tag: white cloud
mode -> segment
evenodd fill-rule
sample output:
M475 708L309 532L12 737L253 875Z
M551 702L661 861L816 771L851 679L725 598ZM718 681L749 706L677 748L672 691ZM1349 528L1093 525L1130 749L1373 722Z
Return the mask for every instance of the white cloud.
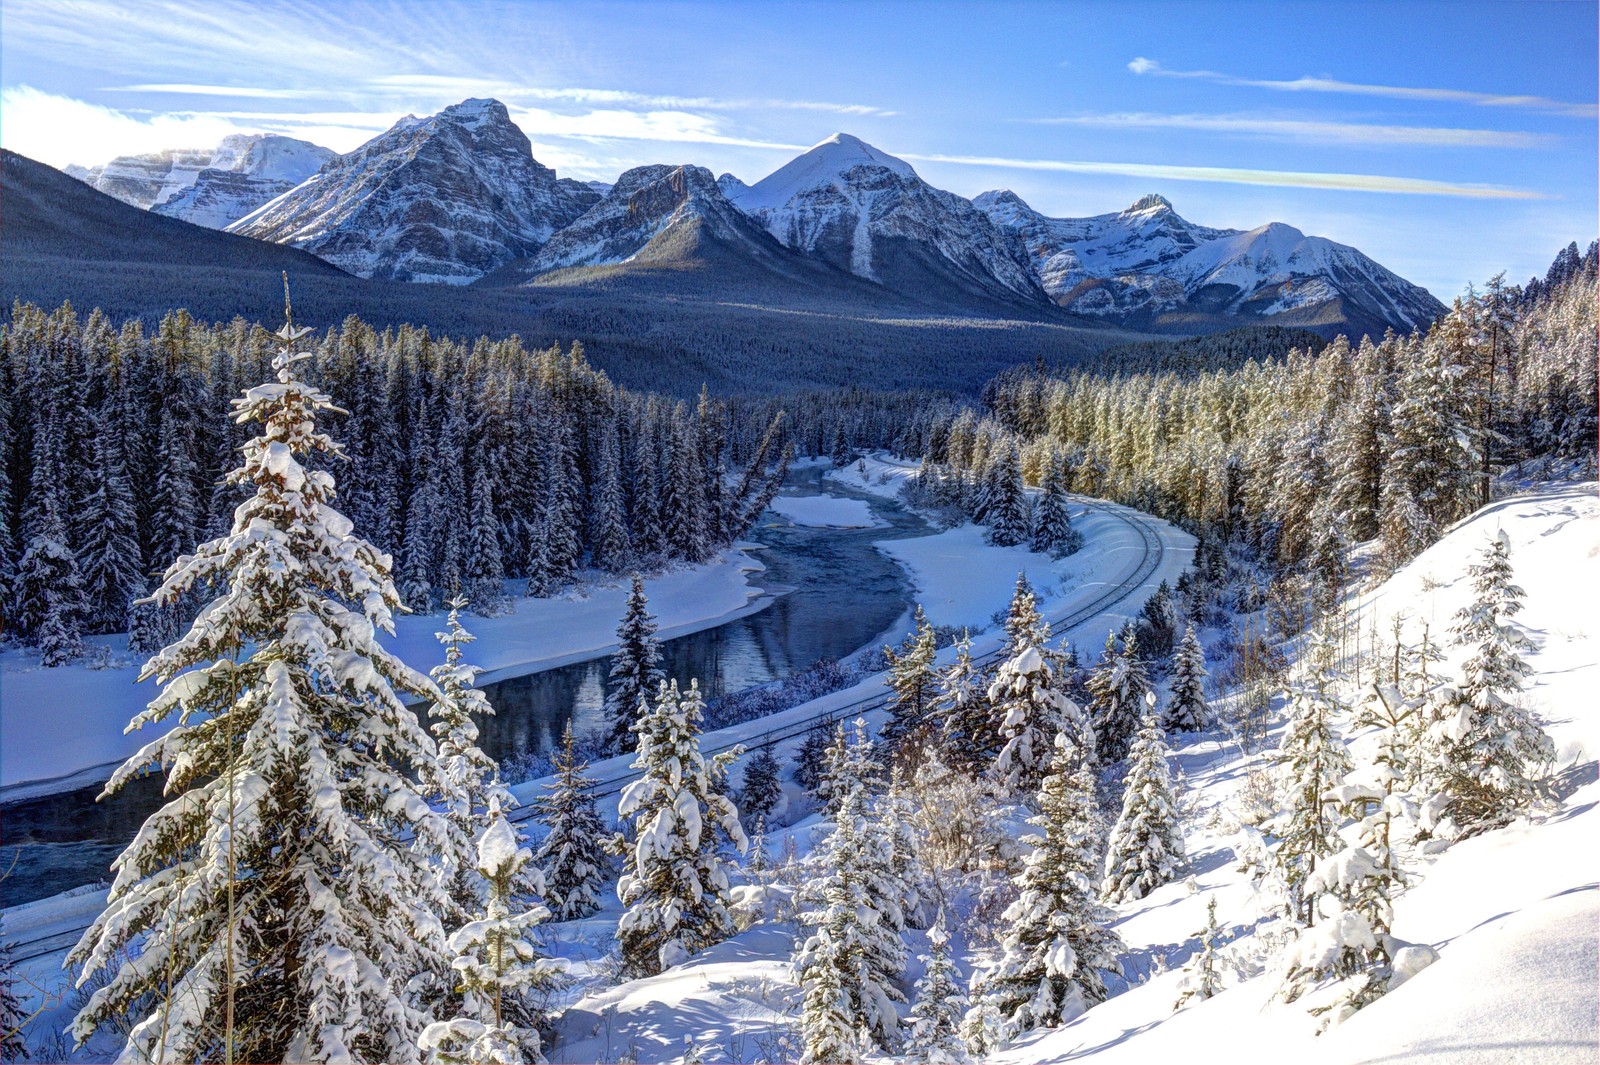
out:
M1119 128L1182 129L1326 144L1449 147L1522 148L1546 147L1559 139L1549 135L1514 131L1410 126L1263 117L1234 114L1209 115L1140 113L1097 114L1030 120L1035 124Z
M1596 104L1561 101L1533 95L1489 93L1474 91L1425 87L1391 86L1348 82L1324 76L1318 77L1305 76L1291 80L1254 79L1210 70L1172 70L1147 57L1137 57L1126 65L1133 74L1175 78L1202 79L1224 84L1291 92L1311 92L1375 96L1389 98L1469 104L1473 106L1502 107L1558 114L1571 117L1594 118L1600 111Z
M1347 191L1489 199L1546 199L1541 193L1498 186L1456 183L1379 175L1287 171L1113 162L1014 159L998 157L900 153L904 159L1003 169L1116 175L1169 180L1248 185L1329 189Z
M9 149L58 167L73 163L88 165L102 163L117 155L146 153L163 149L216 146L226 134L240 132L240 128L227 119L204 115L182 116L166 114L138 116L62 96L46 93L26 85L0 88L0 108L5 120L0 125L0 141Z

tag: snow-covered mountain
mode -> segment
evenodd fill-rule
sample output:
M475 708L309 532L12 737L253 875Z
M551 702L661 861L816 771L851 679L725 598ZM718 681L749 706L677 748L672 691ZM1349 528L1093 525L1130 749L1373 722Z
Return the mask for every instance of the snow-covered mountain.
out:
M727 174L718 182L734 204L761 223L785 245L822 258L847 271L907 291L951 285L1009 299L1043 299L1023 246L1013 235L999 228L965 199L930 186L907 163L845 133L832 136L749 187Z
M1162 314L1268 318L1282 324L1314 324L1330 317L1379 334L1388 326L1406 330L1424 326L1445 309L1429 293L1386 269L1357 250L1276 222L1247 232L1199 226L1180 217L1164 197L1148 194L1123 211L1085 218L1052 218L1035 211L1010 191L985 192L973 201L993 222L1023 240L1040 284L1056 304L1074 312L1145 325Z
M122 156L94 168L68 166L66 173L130 205L219 229L307 179L336 154L330 150L298 139L269 134L237 134L228 136L214 149L173 149L151 154Z
M360 276L466 284L510 260L528 257L598 200L600 194L581 182L561 178L533 158L531 144L499 101L470 99L427 118L405 117L385 133L327 164L315 176L228 227L230 232L298 246Z

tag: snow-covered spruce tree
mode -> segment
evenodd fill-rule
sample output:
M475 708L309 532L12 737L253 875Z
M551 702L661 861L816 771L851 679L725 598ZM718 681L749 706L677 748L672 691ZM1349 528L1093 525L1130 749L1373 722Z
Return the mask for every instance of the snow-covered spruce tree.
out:
M547 833L534 859L545 881L544 899L558 921L567 921L587 916L600 909L600 893L610 873L611 863L605 848L607 832L595 805L596 782L584 774L587 768L576 756L571 720L565 726L561 751L556 760L556 781L546 787L549 793L533 801Z
M903 746L908 750L919 750L929 731L929 717L936 693L937 677L934 664L937 648L935 633L919 604L915 613L915 631L898 652L886 647L885 654L889 662L889 685L894 694L889 706L889 718L880 733L892 756L898 757Z
M1065 729L1080 743L1083 726L1081 711L1059 690L1061 680L1039 647L1026 646L1000 665L986 695L1000 721L1002 745L991 770L995 783L1015 794L1033 794L1050 768L1052 739Z
M451 965L463 994L463 1015L426 1026L417 1045L430 1063L515 1065L543 1061L537 1030L513 1022L516 1008L530 991L551 987L567 967L567 962L542 956L530 933L533 928L550 917L549 911L539 905L513 915L509 906L517 883L530 873L531 852L519 844L517 835L496 805L489 812L489 823L477 845L477 871L489 886L483 917L470 921L451 936L448 947L456 956Z
M966 1065L971 1060L959 1033L962 1019L968 1007L951 954L949 933L946 926L945 914L942 907L929 933L930 953L921 959L925 965L924 976L917 982L911 1013L911 1032L908 1049L910 1060L928 1065Z
M987 495L983 521L989 528L988 540L996 546L1013 546L1025 543L1030 535L1030 523L1027 499L1024 490L1020 460L1014 443L997 461L997 467Z
M981 670L972 662L970 634L964 632L956 647L956 657L950 666L940 672L931 715L939 722L940 732L936 739L950 764L960 768L969 776L975 777L990 765L999 748L1000 734L986 693L987 683Z
M608 572L618 572L630 563L633 553L626 517L625 495L622 483L616 431L607 431L602 449L599 474L594 487L592 542L595 565Z
M96 632L117 632L126 625L128 604L139 591L144 579L137 536L137 520L121 437L103 416L99 421L94 443L94 461L84 472L89 490L78 525L83 534L78 555L83 581L89 629Z
M1082 535L1071 525L1067 506L1065 482L1061 455L1055 453L1048 462L1040 488L1040 493L1034 509L1031 545L1033 550L1050 554L1054 557L1063 557L1074 553L1082 546Z
M895 981L904 968L903 916L899 908L900 890L892 875L892 842L881 821L869 813L867 787L857 779L844 789L833 815L833 832L807 863L813 872L802 888L802 897L812 908L800 916L809 933L794 959L803 999L801 1024L805 1046L805 1061L830 1062L855 1060L827 1055L857 1049L854 1037L859 1032L883 1049L893 1049L898 1039L899 1018L894 1004L905 1000Z
M1163 580L1156 590L1144 604L1136 624L1139 645L1143 652L1159 660L1171 654L1181 620L1168 581Z
M1089 675L1087 685L1090 696L1090 714L1097 740L1097 754L1104 763L1115 763L1126 757L1144 710L1145 695L1152 690L1140 654L1138 639L1134 626L1130 621L1122 630L1120 644L1115 633L1109 633L1101 658Z
M30 1058L24 1028L31 1018L24 1008L16 987L17 977L13 951L10 942L0 942L0 1062L23 1062Z
M816 790L817 797L826 812L831 815L845 796L853 789L864 788L869 795L881 790L883 783L883 768L878 759L877 745L869 738L865 720L859 717L847 728L844 721L835 724L832 738L826 752L824 768Z
M1522 607L1523 590L1514 583L1507 535L1499 530L1469 569L1474 600L1455 615L1451 632L1458 646L1475 648L1463 666L1454 699L1446 700L1456 712L1445 716L1432 730L1434 742L1443 741L1442 790L1451 796L1450 811L1457 824L1469 832L1502 825L1537 805L1544 794L1543 779L1556 754L1552 741L1529 712L1514 702L1520 695L1529 669L1521 654L1532 646L1511 621Z
M445 662L429 671L442 696L429 707L429 717L438 752L438 774L433 787L442 801L452 847L441 870L442 880L454 905L454 912L443 915L448 929L458 926L482 906L486 887L477 874L476 841L487 826L491 807L510 809L516 802L500 781L497 764L478 745L479 730L472 715L493 715L494 709L476 683L477 667L464 663L463 647L476 639L460 622L460 612L468 606L467 598L458 595L447 601L450 608L446 630L435 635L446 650Z
M769 745L759 750L745 767L742 787L740 791L739 804L742 815L751 822L763 818L772 812L782 794L780 775L781 765Z
M1110 915L1097 899L1102 861L1092 771L1067 736L1056 738L1054 757L1038 797L1039 814L1029 820L1042 831L1024 839L1034 847L1016 881L1020 893L1003 915L999 957L974 978L974 1006L964 1027L973 1054L984 1055L1033 1028L1056 1028L1107 997L1103 973L1121 973L1119 937L1108 926ZM997 1020L998 1030L990 1034L982 1016L987 1009ZM993 1036L1000 1045L985 1042Z
M797 783L821 803L825 802L822 791L828 768L828 753L834 741L835 726L827 721L821 721L807 731L795 756L794 778Z
M130 728L178 717L173 731L147 745L112 776L107 796L153 766L167 766L169 803L151 817L118 860L107 908L67 957L85 983L109 966L109 978L78 1013L72 1031L79 1042L139 1008L122 1054L128 1060L348 1061L415 1060L424 1017L407 1001L405 982L430 967L444 945L438 914L449 905L428 867L427 855L449 853L445 821L431 810L410 777L437 774L435 746L396 690L428 702L441 698L434 684L386 652L375 639L399 604L386 556L354 535L349 521L332 507L333 477L301 463L312 454L339 455L335 442L317 430L316 415L334 407L326 395L295 378L295 365L308 356L289 347L309 331L284 326L273 380L234 400L238 420L264 423L229 479L256 492L236 512L233 531L173 563L155 597L168 602L209 586L221 589L186 634L147 662L141 677L158 677L166 686ZM115 960L137 935L137 955Z
M1342 708L1336 692L1341 677L1334 668L1335 644L1326 626L1319 626L1313 633L1304 674L1289 690L1288 725L1275 758L1281 812L1268 826L1277 842L1273 858L1288 888L1290 913L1305 926L1315 922L1314 897L1307 892L1305 884L1320 862L1343 847L1330 808L1330 795L1352 768L1345 745L1335 734L1333 720Z
M1006 637L1002 657L1012 657L1028 646L1044 648L1050 639L1050 628L1038 609L1037 597L1024 572L1019 572L1004 627Z
M39 650L43 667L55 667L65 665L82 654L86 604L76 558L68 542L66 524L53 507L46 510L36 522L18 567L17 583L20 617L32 642Z
M931 893L926 869L922 856L921 838L917 828L915 807L904 785L901 770L891 769L890 787L878 801L876 812L890 841L890 878L899 890L899 907L905 928L919 929L927 927L928 898Z
M1121 812L1109 837L1102 890L1107 902L1133 902L1176 877L1178 861L1183 855L1183 840L1174 803L1164 733L1152 707L1145 715L1129 756L1130 768L1125 782Z
M479 615L492 616L504 611L506 599L504 584L505 571L491 477L481 465L471 481L470 524L463 589Z
M1216 918L1216 897L1208 898L1206 925L1196 934L1201 946L1184 967L1179 983L1180 993L1172 1008L1179 1009L1192 1000L1204 1001L1220 993L1222 989L1221 962L1218 951L1222 930Z
M1207 675L1204 652L1192 624L1188 624L1172 659L1170 692L1163 723L1168 731L1192 732L1205 729L1211 714L1205 697L1204 686Z
M624 614L617 631L618 646L611 659L605 710L611 727L608 748L619 753L634 750L634 729L642 704L655 695L666 676L659 666L661 658L655 618L649 612L642 576L634 574Z
M734 804L718 788L737 750L706 760L700 752L700 726L703 704L696 680L689 689L681 694L675 682L660 687L654 703L636 725L637 749L633 767L642 774L622 791L617 812L632 825L634 845L624 848L624 870L618 884L618 897L626 909L617 927L624 973L631 978L655 975L732 934L733 923L727 908L730 864L724 852L728 845L742 852L747 844Z

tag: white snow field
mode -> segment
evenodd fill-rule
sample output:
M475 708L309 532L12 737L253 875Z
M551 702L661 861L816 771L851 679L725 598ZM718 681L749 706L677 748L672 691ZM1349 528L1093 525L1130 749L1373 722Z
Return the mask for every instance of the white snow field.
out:
M124 652L125 635L90 637L90 644L116 649L115 666L98 669L83 663L49 669L40 668L37 653L13 648L0 654L0 786L7 801L103 781L111 768L172 725L172 721L125 737L123 727L156 694L154 686L136 684L140 664ZM488 682L595 657L611 650L629 587L624 580L610 579L546 599L530 599L513 593L511 612L498 617L471 617L467 624L478 638L472 648L473 662L483 668L479 681ZM714 626L758 610L774 601L749 579L765 567L747 552L760 546L742 543L705 564L673 570L645 582L664 639ZM425 672L442 659L435 633L444 625L442 616L399 616L395 636L382 641L408 664Z
M874 515L869 504L861 499L828 495L794 495L780 494L772 500L769 509L797 525L822 528L852 529L881 527L886 524Z
M1366 628L1400 610L1441 632L1470 594L1464 571L1493 529L1505 528L1526 605L1518 619L1536 645L1527 700L1543 716L1559 747L1560 809L1454 845L1435 857L1407 856L1412 886L1396 900L1394 932L1401 939L1434 947L1440 959L1377 1002L1321 1036L1303 1005L1276 1002L1277 978L1262 968L1251 929L1260 911L1234 854L1234 802L1264 757L1245 757L1219 732L1172 738L1187 847L1186 876L1137 902L1115 906L1130 987L1060 1029L1033 1033L991 1059L1004 1064L1187 1061L1346 1063L1594 1063L1600 904L1593 845L1600 828L1600 789L1593 766L1600 744L1597 583L1600 579L1600 505L1594 484L1545 488L1482 510L1384 584L1347 604ZM787 964L796 925L777 918L759 924L658 977L592 990L572 1005L560 1020L552 1061L682 1061L690 1037L703 1061L792 1060L800 999ZM1228 974L1228 989L1215 998L1174 1012L1181 966L1193 951L1212 895L1233 952L1252 975ZM809 851L815 815L768 837L776 855L792 837L800 854ZM614 910L584 922L584 957L604 948ZM911 957L926 949L923 933L907 933ZM556 941L574 938L557 926L548 933ZM905 976L907 990L921 970L915 963ZM1463 654L1454 650L1444 668L1457 667Z

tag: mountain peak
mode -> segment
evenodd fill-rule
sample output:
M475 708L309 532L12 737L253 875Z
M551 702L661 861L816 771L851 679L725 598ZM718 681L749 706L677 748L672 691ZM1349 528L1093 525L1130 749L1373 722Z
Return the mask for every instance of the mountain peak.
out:
M825 160L832 166L837 167L841 173L857 165L868 165L884 167L904 176L912 176L914 172L909 164L872 146L854 135L842 132L837 132L810 149L799 158Z
M1164 197L1158 194L1152 193L1140 198L1121 213L1125 215L1148 213L1173 212L1173 208L1171 203Z
M909 164L874 147L852 135L840 132L827 138L746 189L733 191L730 195L746 213L779 207L799 195L814 189L842 186L844 176L860 166L886 170L901 178L917 179Z
M509 111L502 102L491 98L487 99L470 98L444 108L437 117L442 118L447 117L459 124L475 130L486 123L510 123Z

